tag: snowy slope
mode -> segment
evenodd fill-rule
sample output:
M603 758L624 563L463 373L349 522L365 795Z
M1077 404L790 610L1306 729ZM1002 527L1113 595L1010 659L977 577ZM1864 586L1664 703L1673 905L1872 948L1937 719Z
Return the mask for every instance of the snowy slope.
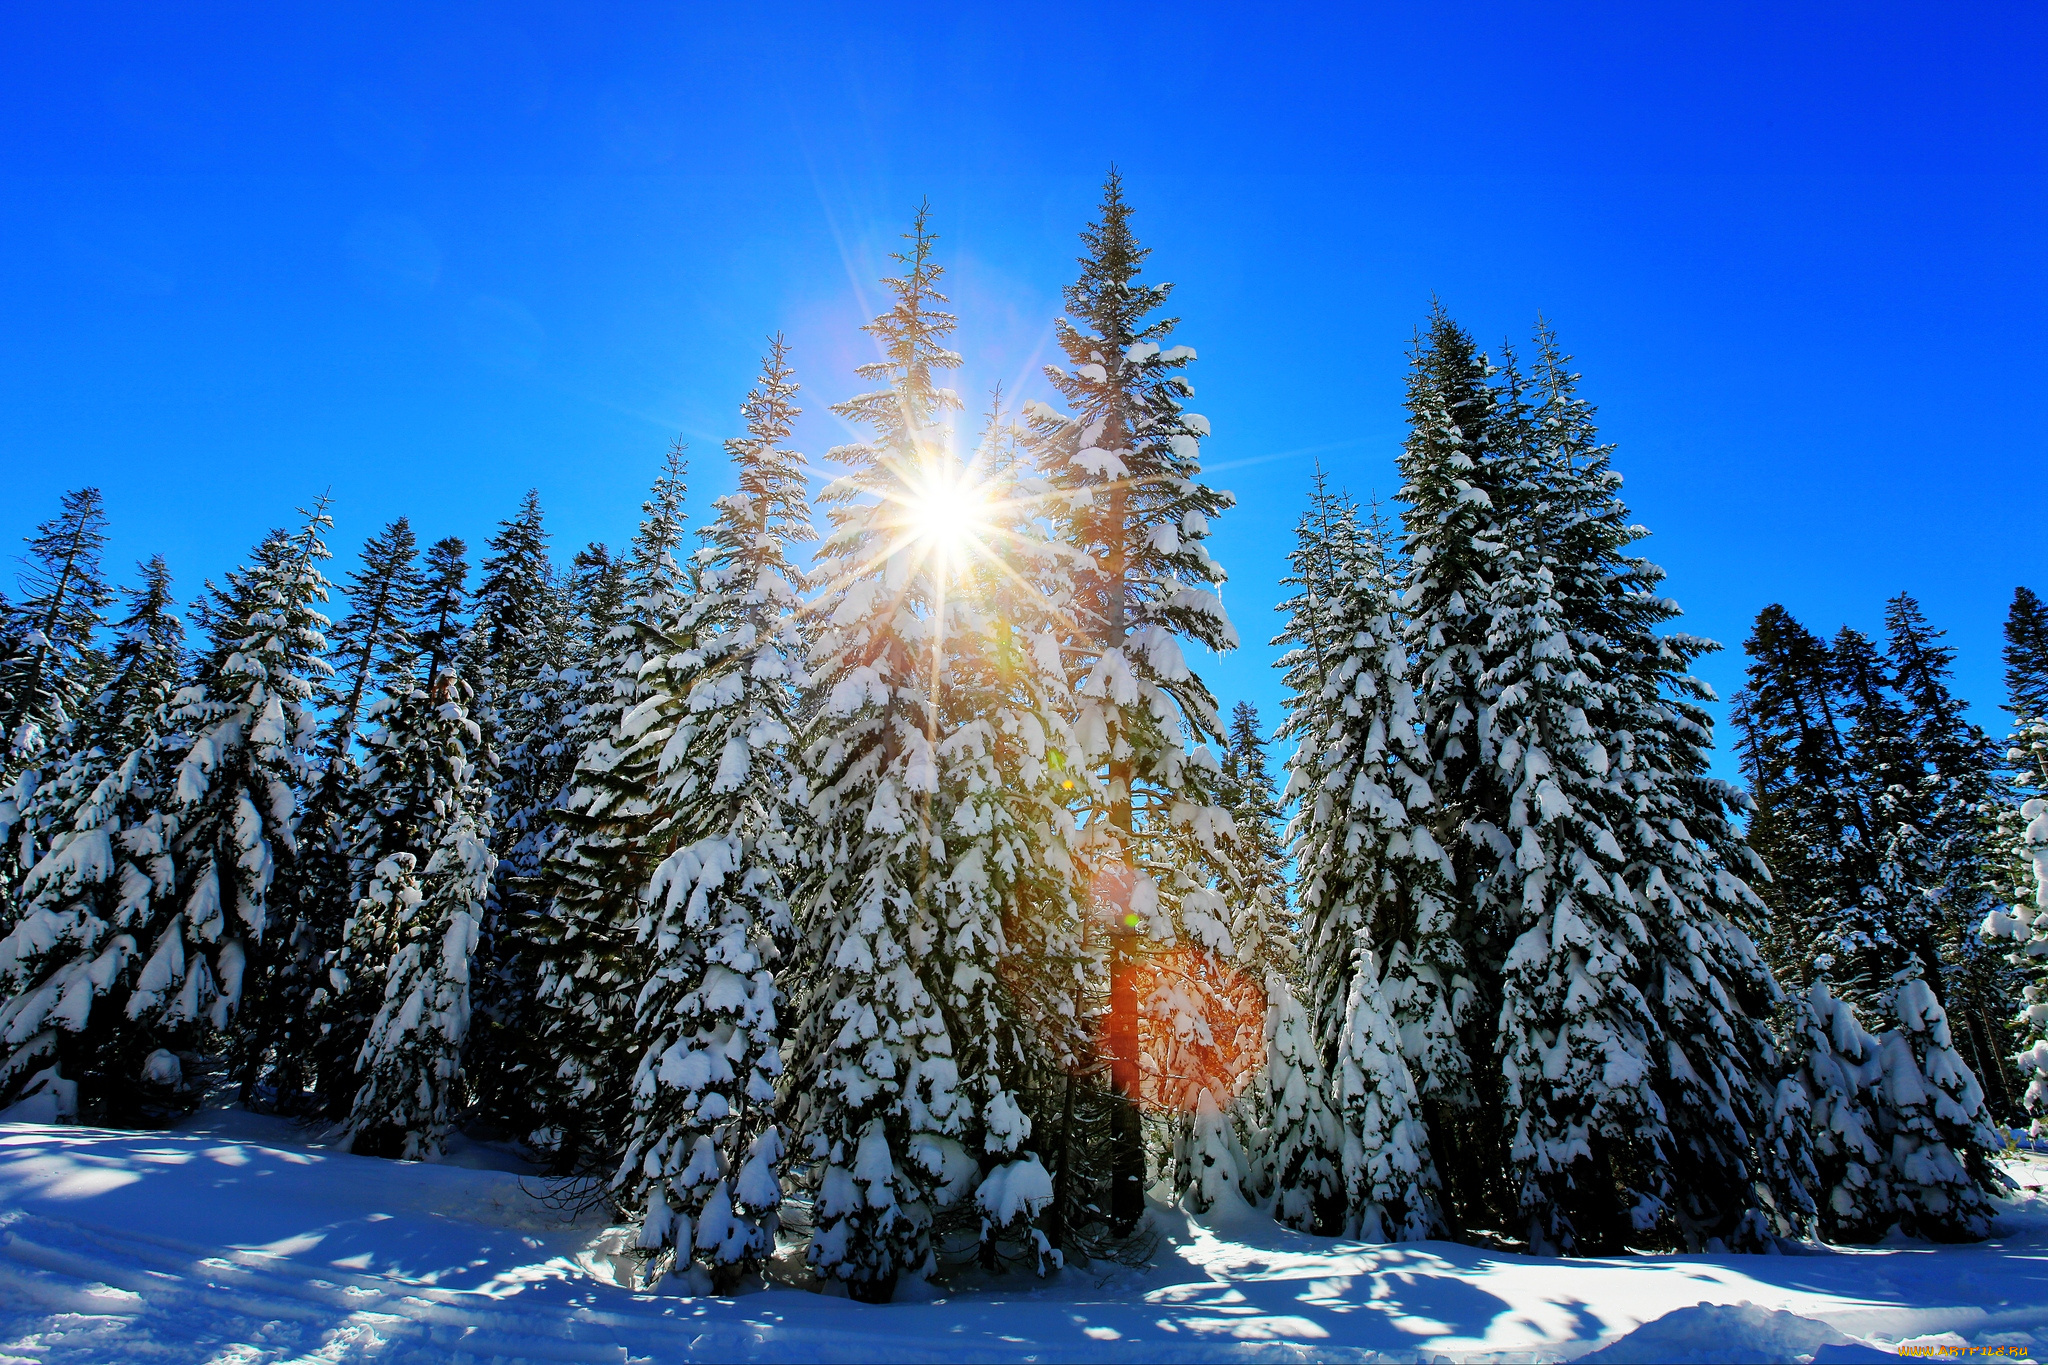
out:
M612 1284L596 1226L563 1227L511 1171L387 1162L308 1147L288 1124L225 1111L168 1134L0 1124L0 1359L12 1361L881 1360L1412 1360L1422 1357L1564 1360L1604 1347L1600 1361L1671 1359L1875 1359L1866 1345L1951 1333L1946 1343L2048 1345L2048 1199L2029 1192L2007 1207L1998 1240L1960 1249L1899 1246L1805 1257L1672 1257L1561 1262L1440 1243L1377 1248L1295 1235L1248 1211L1199 1224L1167 1209L1153 1214L1164 1235L1152 1269L930 1290L927 1301L872 1308L787 1288L719 1300L633 1294ZM2016 1169L2028 1185L2048 1185L2048 1162L2029 1156ZM487 1149L458 1148L454 1161L488 1161ZM1691 1308L1752 1303L1742 1312Z

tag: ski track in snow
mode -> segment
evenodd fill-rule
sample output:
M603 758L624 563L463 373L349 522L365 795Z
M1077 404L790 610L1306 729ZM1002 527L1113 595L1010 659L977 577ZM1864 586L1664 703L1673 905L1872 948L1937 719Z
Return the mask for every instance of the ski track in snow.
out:
M1152 1268L1035 1280L1023 1272L970 1286L912 1287L921 1301L874 1307L786 1288L721 1299L633 1293L604 1279L595 1226L563 1227L511 1171L379 1161L312 1147L288 1123L219 1112L168 1134L0 1123L0 1361L70 1362L819 1361L1054 1361L1561 1360L1587 1353L1675 1310L1706 1302L1788 1311L1878 1346L1949 1332L1948 1344L2048 1346L2048 1197L2027 1191L2007 1206L1993 1242L1951 1249L1904 1245L1785 1257L1667 1256L1562 1262L1445 1243L1373 1247L1294 1234L1247 1210L1201 1220L1156 1208L1162 1239ZM2014 1165L2026 1185L2048 1185L2048 1161L2028 1156ZM456 1159L489 1162L488 1149L466 1149Z

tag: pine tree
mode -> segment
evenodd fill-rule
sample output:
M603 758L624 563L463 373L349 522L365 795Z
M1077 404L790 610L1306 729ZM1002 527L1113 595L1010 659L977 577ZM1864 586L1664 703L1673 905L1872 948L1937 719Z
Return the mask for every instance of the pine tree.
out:
M308 1086L317 1089L323 1051L320 1021L324 978L369 867L358 869L350 856L358 788L356 741L365 698L402 679L408 688L417 653L411 638L422 603L415 537L407 518L400 517L364 542L360 566L348 579L349 608L328 633L336 701L323 726L318 758L296 827L297 852L289 906L281 906L280 926L259 974L250 978L229 1069L240 1078L243 1104L292 1112L306 1105ZM346 1102L345 1090L330 1099Z
M1837 956L1831 945L1842 920L1836 909L1844 904L1846 832L1857 826L1849 761L1843 749L1827 643L1796 621L1785 608L1774 603L1761 611L1745 647L1750 660L1744 690L1736 696L1732 719L1737 735L1735 748L1749 782L1752 808L1748 839L1771 873L1756 888L1770 910L1769 950L1780 979L1803 989L1834 970Z
M143 584L128 593L128 613L117 626L106 685L89 709L97 724L93 743L74 748L63 769L36 791L26 819L49 832L47 853L29 870L14 931L0 942L0 987L10 998L0 1009L0 1099L19 1091L37 1075L86 1085L77 1098L77 1117L94 1122L129 1115L139 1050L122 1033L123 1019L105 1000L133 970L135 925L147 922L151 904L170 884L169 825L160 810L168 788L164 738L165 709L175 694L184 663L182 628L174 612L168 571L160 555L142 566ZM54 1061L54 1073L31 1073L44 1060Z
M1538 423L1552 483L1574 491L1556 501L1563 539L1586 570L1563 580L1587 639L1605 637L1619 692L1617 711L1597 739L1614 757L1616 780L1629 800L1613 827L1628 859L1626 876L1649 939L1644 972L1634 980L1664 1041L1648 1083L1668 1116L1679 1157L1667 1214L1657 1231L1685 1245L1759 1245L1795 1229L1770 1192L1763 1150L1772 1138L1774 1086L1782 1065L1770 1024L1783 997L1755 940L1765 909L1751 887L1765 872L1734 819L1747 805L1741 791L1710 775L1713 691L1689 673L1692 662L1720 646L1664 627L1680 614L1661 590L1664 571L1625 548L1642 537L1616 495L1619 484L1564 358L1547 329L1539 332Z
M1793 1104L1807 1106L1804 1131L1811 1135L1810 1193L1822 1235L1832 1241L1875 1241L1889 1225L1893 1197L1888 1178L1888 1156L1868 1101L1881 1075L1878 1041L1866 1031L1850 1003L1833 997L1824 981L1816 979L1805 996L1792 1002L1788 1047L1794 1068L1789 1089L1797 1093Z
M465 1101L463 1062L471 1015L471 970L493 871L486 796L469 755L481 732L465 710L470 689L451 671L438 679L420 714L428 762L421 778L421 842L432 846L422 871L415 852L396 851L380 859L350 931L351 945L374 948L358 957L356 967L383 990L356 1064L361 1080L348 1120L347 1141L359 1153L437 1160Z
M588 669L571 735L579 757L558 814L565 833L551 851L543 882L548 912L533 925L531 950L537 959L536 1009L543 1054L553 1070L537 1079L540 1096L532 1142L563 1173L609 1178L624 1142L632 1071L643 1043L633 1032L638 984L646 980L647 954L634 937L645 908L641 896L655 867L674 846L673 811L659 800L658 788L670 727L654 722L663 707L685 707L688 694L677 687L687 646L671 633L686 613L694 586L694 564L683 550L685 467L681 442L675 444L643 510L618 618L607 628L602 652Z
M421 610L423 590L417 565L417 541L408 519L400 517L366 540L361 553L361 565L350 577L347 592L350 606L330 631L330 648L340 693L338 703L326 726L326 748L330 764L350 753L365 697L399 676L409 677L417 654L409 639Z
M1222 736L1213 696L1185 658L1186 643L1224 651L1238 643L1218 593L1225 573L1206 550L1211 521L1235 501L1200 481L1199 444L1210 424L1183 406L1194 392L1182 373L1195 354L1187 345L1165 346L1178 319L1156 316L1172 286L1138 282L1148 252L1134 238L1120 178L1113 169L1105 183L1098 219L1081 235L1086 251L1055 332L1068 364L1046 370L1072 415L1037 405L1031 411L1038 462L1052 488L1055 535L1074 553L1073 636L1066 644L1079 768L1092 779L1076 795L1089 803L1084 878L1102 890L1110 918L1107 1042L1113 1088L1119 1098L1110 1153L1112 1225L1129 1229L1143 1212L1144 1156L1139 1111L1139 1010L1133 969L1144 941L1174 942L1183 931L1201 948L1229 954L1227 919L1207 879L1183 865L1187 844L1212 857L1228 816L1212 803L1215 758L1206 743Z
M996 1265L1001 1240L1016 1239L1041 1275L1060 1255L1035 1222L1054 1190L1030 1140L1051 1113L1031 1114L1035 1082L1077 1063L1088 1045L1070 1003L1088 975L1085 930L1076 893L1075 830L1067 803L1074 783L1066 762L1076 745L1065 718L1067 678L1059 647L1069 562L1041 531L1042 487L1025 457L1026 433L1011 420L999 389L992 395L981 438L965 471L926 468L926 497L936 476L943 501L962 503L964 525L938 531L934 548L941 580L932 651L938 788L930 805L939 865L930 892L941 931L925 966L926 981L947 1023L965 1103L959 1138L977 1162L982 1263Z
M1887 604L1888 651L1895 687L1911 714L1911 744L1919 769L1913 803L1911 848L1924 868L1914 890L1927 911L1915 948L1930 988L1960 1032L1959 1042L1975 1074L2003 1108L2005 1093L2003 1042L1990 1017L2009 994L2006 967L1974 931L2003 898L1997 833L2005 806L1998 789L1999 758L1990 737L1967 718L1967 704L1951 691L1954 650L1941 643L1943 633L1932 629L1914 598L1902 592Z
M1222 758L1217 794L1232 817L1233 834L1225 845L1225 858L1232 870L1231 883L1237 904L1231 925L1236 957L1263 977L1269 968L1285 971L1291 966L1283 921L1288 905L1281 832L1282 812L1279 796L1268 766L1266 745L1255 706L1240 700L1233 711Z
M429 688L458 657L468 628L463 619L467 604L467 545L459 537L446 537L428 548L421 574L419 606L412 637L413 646L427 661L427 681Z
M7 607L9 635L19 641L0 672L0 773L11 780L57 736L89 695L98 666L94 640L105 622L101 611L115 600L102 575L99 561L105 543L107 521L101 491L90 486L64 494L58 516L41 524L30 538L20 581L23 597Z
M318 725L310 703L324 674L322 616L325 509L315 509L297 533L273 532L216 603L216 633L199 678L158 709L162 731L144 732L85 829L47 873L66 937L60 945L34 929L31 952L14 951L11 972L18 994L0 1012L0 1036L33 1050L45 1021L91 1035L90 1054L76 1059L82 1105L132 1112L144 1058L160 1049L201 1043L229 1028L253 957L259 970L281 877L290 877L295 849L292 827Z
M518 1132L532 1128L536 1075L546 1064L534 1049L538 962L525 946L539 914L539 878L559 831L558 802L568 776L564 732L574 697L573 681L564 679L569 627L562 589L548 554L548 539L537 491L528 491L519 511L490 540L474 599L475 617L461 670L476 692L472 714L483 734L480 774L491 788L490 823L496 872L479 948L470 1075L484 1109Z
M1286 796L1297 808L1287 836L1296 868L1306 1003L1317 1083L1328 1077L1333 1110L1330 1146L1323 1148L1317 1123L1274 1135L1279 1147L1300 1147L1308 1186L1278 1179L1282 1205L1313 1209L1318 1231L1377 1229L1383 1237L1432 1236L1438 1224L1427 1188L1433 1180L1415 1075L1428 1077L1432 1094L1460 1097L1469 1083L1452 1013L1468 995L1454 947L1439 938L1447 902L1444 858L1424 820L1431 802L1410 665L1395 618L1399 574L1378 527L1363 526L1349 502L1326 497L1305 522L1293 558L1300 592L1281 642L1294 644L1281 661L1293 694L1282 734L1296 739ZM1414 1188L1401 1187L1385 1156L1405 1144L1416 1159ZM1388 1057L1380 1046L1396 1025L1413 1041ZM1374 945L1393 955L1383 980Z
M2036 795L2022 803L2020 849L2028 865L2029 885L2011 911L1995 910L1988 914L1979 931L1988 940L2008 946L2008 959L2021 981L2015 1022L2026 1045L2015 1058L2027 1083L2022 1102L2034 1116L2031 1129L2037 1137L2048 1133L2048 800Z
M1431 1157L1420 1104L1391 1014L1383 998L1380 967L1370 950L1364 950L1353 974L1332 1081L1340 1133L1345 1215L1344 1235L1374 1242L1422 1240L1436 1235L1440 1227L1437 1192L1439 1182Z
M870 428L870 440L831 452L850 471L823 492L831 527L817 555L818 616L824 623L813 654L818 707L801 739L814 823L814 865L798 899L799 938L805 947L790 1066L800 1150L819 1170L809 1264L862 1301L887 1301L900 1275L929 1273L933 1210L976 1165L957 1139L968 1111L943 1014L926 981L926 960L942 931L930 894L935 867L943 867L943 833L932 808L939 789L935 627L946 593L941 562L917 536L916 511L947 472L948 417L960 403L935 377L960 362L943 344L955 321L942 311L927 208L920 209L889 288L895 304L867 326L883 357L857 371L882 387L833 407L837 415Z
M1468 1227L1512 1225L1517 1215L1508 1144L1497 1119L1505 1104L1495 1033L1504 957L1503 910L1489 875L1499 860L1493 828L1471 816L1493 779L1476 730L1496 699L1488 672L1498 654L1486 605L1500 571L1496 563L1526 477L1492 385L1495 369L1467 335L1438 307L1415 347L1407 398L1411 429L1401 459L1406 582L1400 627L1424 748L1410 759L1428 797L1383 782L1411 809L1428 806L1400 844L1386 836L1391 854L1410 858L1412 870L1395 873L1393 885L1416 888L1373 938L1386 944L1394 1004L1404 1021L1427 1021L1426 1041L1406 1047L1426 1113L1433 1155L1444 1181L1445 1213L1453 1235ZM1386 745L1405 739L1405 726L1388 726ZM1432 861L1443 890L1440 899L1429 892ZM1300 874L1307 905L1307 868Z
M793 751L798 689L807 681L799 620L801 575L789 559L790 546L811 539L802 456L787 448L797 387L779 336L743 409L749 434L726 443L739 478L703 535L699 589L662 639L671 647L650 697L634 710L662 746L651 804L671 815L663 842L673 849L652 871L634 933L644 971L634 1032L641 1042L626 1151L615 1185L626 1207L642 1210L640 1245L653 1254L653 1274L691 1268L722 1293L772 1253L789 1142L776 1105L786 992L777 972L794 945L789 890L799 870L804 788Z
M1988 949L2003 949L2003 967L1976 1020L1997 1062L1984 1068L1984 1079L2001 1111L2014 1115L2022 1108L2037 1114L2048 1110L2048 1089L2040 1078L2048 1073L2048 1048L2039 1044L2048 1034L2048 989L2048 947L2028 947L2037 938L2048 939L2048 921L2034 928L2048 902L2042 898L2048 883L2048 822L2041 819L2048 805L2048 653L2048 611L2034 593L2023 587L2016 589L2005 627L2006 708L2014 717L2006 748L2007 784L2019 801L2000 810L1990 852L1992 892L2003 894L1978 927L1978 935ZM2024 1088L2019 1099L2005 1094L2007 1061L2017 1060ZM2023 1038L2029 1046L2013 1058L2014 1045ZM2008 1020L2005 1016L2015 1000L2020 1008ZM2037 1117L2035 1132L2048 1131Z
M1778 1059L1768 1025L1779 995L1748 932L1761 906L1744 882L1759 866L1730 817L1741 795L1707 776L1710 694L1686 669L1711 643L1658 631L1678 610L1656 590L1663 573L1626 550L1641 535L1614 494L1619 483L1562 353L1539 327L1537 370L1525 377L1511 355L1498 371L1439 310L1417 355L1403 468L1410 584L1404 599L1436 805L1431 833L1449 856L1449 898L1432 925L1433 957L1469 974L1479 1007L1448 1011L1477 1104L1442 1103L1433 1067L1420 1067L1431 1140L1456 1225L1495 1216L1526 1228L1533 1245L1578 1252L1651 1238L1682 1245L1759 1241L1776 1231L1755 1153L1771 1128Z
M2004 629L2005 641L2003 659L2008 700L2007 707L2019 720L2048 716L2048 608L2035 593L2023 586L2016 588Z

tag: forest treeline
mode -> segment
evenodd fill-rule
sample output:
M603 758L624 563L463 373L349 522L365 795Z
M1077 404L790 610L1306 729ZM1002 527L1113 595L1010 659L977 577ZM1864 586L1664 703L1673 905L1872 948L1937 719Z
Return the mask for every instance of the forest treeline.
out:
M730 1290L792 1238L822 1280L870 1301L956 1257L1036 1268L1131 1250L1151 1191L1203 1208L1247 1199L1299 1229L1385 1241L1452 1237L1575 1255L1645 1247L1764 1249L1783 1239L1984 1236L2000 1186L1998 1121L2048 1099L2048 1004L2037 1000L2048 942L2048 614L2023 590L2008 635L2015 741L1992 745L1950 691L1951 655L1909 597L1892 601L1884 643L1845 630L1829 645L1773 606L1759 618L1734 723L1748 791L1712 776L1711 692L1689 670L1713 644L1680 632L1569 361L1550 332L1490 355L1438 308L1415 340L1395 518L1317 482L1289 558L1284 714L1272 739L1247 704L1223 714L1196 661L1237 644L1208 537L1234 499L1204 482L1189 363L1112 175L1066 296L1047 402L993 395L975 423L943 379L958 363L927 215L908 233L859 393L831 410L864 434L818 491L790 439L799 392L790 351L775 339L726 449L734 488L688 521L683 450L670 452L628 548L591 545L558 562L534 493L479 551L397 520L369 537L331 608L327 506L313 506L179 608L161 557L118 593L106 578L102 497L80 489L31 537L19 594L0 615L0 702L6 725L0 1094L84 1123L167 1124L222 1086L242 1105L304 1119L360 1154L435 1160L456 1132L523 1144L571 1196L603 1201L637 1230L647 1282Z

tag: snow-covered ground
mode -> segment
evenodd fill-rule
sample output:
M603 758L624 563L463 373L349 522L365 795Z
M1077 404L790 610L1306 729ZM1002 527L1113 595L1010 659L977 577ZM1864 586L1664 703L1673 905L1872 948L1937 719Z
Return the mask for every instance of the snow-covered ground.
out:
M354 1157L308 1145L288 1123L216 1110L169 1134L0 1123L0 1360L47 1362L893 1360L909 1361L1508 1360L1851 1360L1889 1358L1898 1343L2048 1348L2048 1195L2026 1190L2009 1204L1993 1242L1945 1249L1908 1245L1793 1256L1664 1256L1563 1262L1442 1243L1372 1247L1293 1234L1250 1212L1200 1221L1155 1208L1161 1240L1150 1267L920 1288L919 1300L874 1308L784 1287L723 1299L644 1295L617 1286L600 1227L563 1225L498 1153L472 1146L433 1166ZM2012 1166L2025 1185L2048 1186L2048 1160L2027 1154Z

